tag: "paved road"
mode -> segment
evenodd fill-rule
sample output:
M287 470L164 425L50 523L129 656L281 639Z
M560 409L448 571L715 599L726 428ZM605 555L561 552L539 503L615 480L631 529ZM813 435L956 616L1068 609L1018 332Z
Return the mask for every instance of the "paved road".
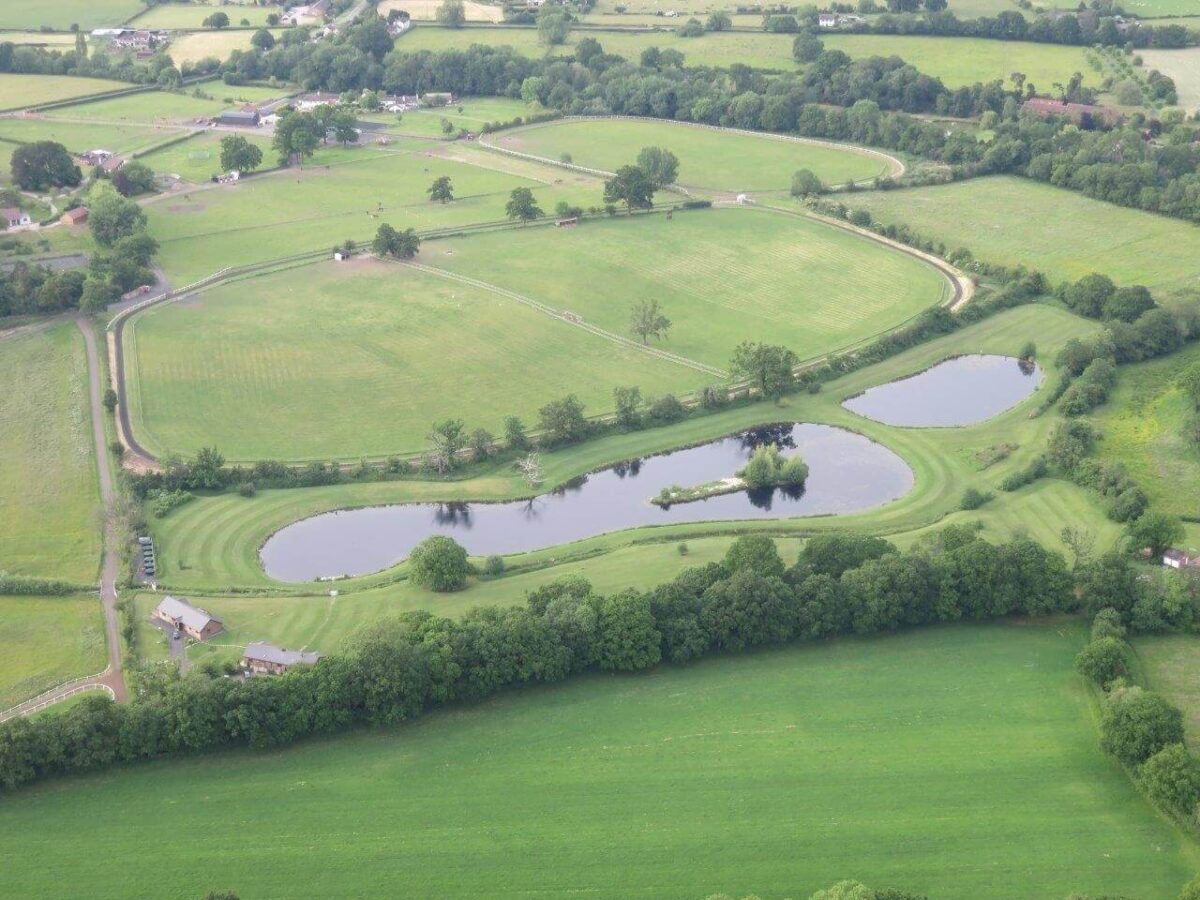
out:
M89 388L95 450L98 468L101 497L104 507L104 547L101 571L100 594L104 615L109 658L109 669L101 679L111 687L118 702L123 702L127 699L122 670L116 584L121 567L118 549L119 537L113 521L112 512L115 506L116 496L111 468L108 463L108 443L104 427L105 415L102 398L105 385L95 338L91 323L83 316L75 320L84 338L89 372Z

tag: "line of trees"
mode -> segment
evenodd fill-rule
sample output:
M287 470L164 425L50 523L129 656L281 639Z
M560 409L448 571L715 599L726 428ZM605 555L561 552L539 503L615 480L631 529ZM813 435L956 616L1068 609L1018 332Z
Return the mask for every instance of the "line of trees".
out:
M769 536L743 536L733 543L724 561L688 570L654 590L600 595L581 577L568 578L530 592L523 607L477 607L457 621L415 611L370 626L322 663L270 679L229 679L196 672L181 679L148 680L130 705L120 707L106 698L91 698L57 716L13 720L0 726L0 786L6 791L39 779L167 755L200 753L233 746L267 748L360 725L387 725L404 721L445 703L479 700L512 685L559 681L586 671L640 671L665 661L679 665L710 654L844 634L869 634L940 622L1071 611L1090 601L1086 590L1080 595L1063 558L1026 539L996 546L979 539L973 528L947 528L913 551L901 554L884 539L851 535L826 535L809 540L796 563L787 567Z

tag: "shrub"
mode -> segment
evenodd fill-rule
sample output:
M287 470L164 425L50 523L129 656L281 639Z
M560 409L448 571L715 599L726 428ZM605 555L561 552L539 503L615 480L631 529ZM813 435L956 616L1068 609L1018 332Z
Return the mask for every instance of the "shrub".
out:
M239 484L237 490L239 496L246 498L252 498L256 496L257 492L256 485L252 482L247 481Z
M436 592L449 592L464 588L470 571L466 550L451 538L435 535L421 542L412 552L409 558L411 576L414 582Z
M1116 637L1106 636L1091 641L1080 651L1075 660L1075 668L1082 674L1103 688L1107 688L1114 680L1128 675L1128 659L1126 644Z
M1126 634L1126 629L1121 620L1120 614L1114 609L1109 606L1100 610L1094 618L1091 630L1091 637L1093 641L1100 638L1109 637L1123 639Z
M151 492L148 497L151 512L157 518L163 518L175 509L191 501L195 496L186 490L172 490L160 489Z
M656 421L666 423L678 421L686 415L686 409L680 400L673 394L667 394L655 400L649 407L649 416Z
M992 499L994 495L990 492L982 492L972 486L965 491L960 502L960 508L963 510L974 510L979 508L984 505Z
M1180 814L1189 815L1193 813L1200 796L1200 762L1180 742L1167 746L1149 758L1143 766L1140 774L1142 784L1152 800Z
M1160 696L1135 686L1116 690L1107 698L1101 718L1102 747L1127 765L1139 765L1169 744L1183 743L1182 713Z
M496 576L503 574L506 567L504 559L498 555L489 555L485 561L484 568L485 575Z

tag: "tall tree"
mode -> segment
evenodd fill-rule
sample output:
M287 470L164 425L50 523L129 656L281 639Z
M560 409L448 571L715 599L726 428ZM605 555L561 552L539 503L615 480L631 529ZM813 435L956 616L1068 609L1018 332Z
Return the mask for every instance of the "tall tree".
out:
M433 446L432 459L435 466L440 472L448 471L457 465L459 452L466 447L468 439L464 421L460 419L446 419L433 425L427 438Z
M510 198L506 205L506 214L508 218L520 221L524 223L535 219L543 215L543 211L537 204L531 189L524 187L514 188L511 193Z
M262 163L263 155L261 149L240 135L227 135L220 140L220 165L223 171L251 172Z
M785 347L765 344L758 342L743 342L736 347L730 363L731 374L751 380L764 397L779 398L794 382L794 371L797 361L795 354Z
M644 172L656 189L660 190L675 182L678 174L678 159L671 151L664 148L654 147L645 147L639 153L637 160L637 166Z
M40 141L18 146L11 156L11 172L14 183L21 189L39 191L54 187L75 187L82 181L82 173L62 144L51 141Z
M437 10L435 16L438 23L448 28L461 28L466 20L463 0L444 0Z
M641 338L644 344L648 343L648 338L652 336L658 339L664 338L672 323L663 313L657 299L636 301L631 310L630 331Z
M451 180L449 176L440 176L433 181L427 192L431 201L445 204L454 200L452 184Z
M652 208L655 184L639 166L627 165L619 168L613 178L605 182L604 191L604 200L608 203L623 203L631 215L634 208Z

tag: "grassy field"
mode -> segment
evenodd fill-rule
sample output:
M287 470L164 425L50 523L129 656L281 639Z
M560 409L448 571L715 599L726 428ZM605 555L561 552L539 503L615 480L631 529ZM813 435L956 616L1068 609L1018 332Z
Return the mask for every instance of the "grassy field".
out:
M1106 404L1096 412L1096 425L1104 437L1099 446L1100 456L1123 463L1156 505L1177 515L1195 516L1200 506L1200 454L1185 443L1182 433L1192 404L1175 382L1176 376L1187 367L1200 361L1200 347L1193 345L1180 352L1159 360L1122 367L1117 387Z
M445 136L442 126L443 119L450 121L455 129L463 129L478 133L487 122L506 122L541 111L540 105L531 106L519 100L500 97L479 97L465 99L447 107L406 111L398 121L396 114L385 113L365 114L359 118L364 121L388 125L387 132L441 138Z
M75 46L75 35L70 33L48 33L36 31L0 31L0 43L12 43L18 45L44 46L48 49L64 50Z
M18 29L35 29L46 26L65 31L71 24L78 24L81 29L109 26L115 26L137 13L144 6L137 0L40 0L36 3L5 3L0 10L0 27Z
M1052 307L1030 306L1006 312L983 323L828 384L820 394L788 397L780 406L756 404L645 431L617 434L542 456L547 487L606 465L708 440L767 422L792 421L822 422L858 430L902 455L917 475L915 486L906 497L879 509L856 515L738 523L739 530L764 530L779 534L805 534L832 528L851 528L892 535L913 532L941 521L984 521L987 533L1000 538L1023 532L1055 548L1063 525L1085 522L1097 533L1099 548L1108 532L1098 505L1083 490L1048 478L1013 494L1001 494L989 505L972 513L956 513L965 487L990 490L1041 451L1056 417L1028 418L1037 395L986 423L959 429L895 429L856 416L839 406L842 400L869 387L920 371L950 356L963 353L1014 353L1033 338L1052 377L1054 352L1069 338L1093 334L1097 326ZM221 592L232 585L298 591L267 578L258 561L258 548L275 530L304 517L333 509L402 502L505 499L529 494L524 481L507 465L496 465L454 482L413 481L348 484L313 489L261 491L252 501L233 495L201 497L154 524L161 582L175 590ZM511 567L561 563L647 540L675 543L729 528L701 523L613 533L509 559ZM406 571L402 565L383 574L339 583L342 593L392 582ZM1019 445L1009 458L984 470L978 455L1002 442Z
M558 169L524 165L486 156L493 169L456 162L450 155L471 154L472 149L446 148L433 142L396 142L386 150L369 147L323 151L303 169L249 179L238 185L186 195L173 195L145 206L154 236L161 242L160 263L179 285L229 266L282 257L339 243L345 239L371 240L380 222L420 229L502 220L510 191L517 186L531 187L543 208L551 211L558 200L590 204L601 202L601 183L583 176L566 176ZM434 179L442 175L450 176L458 199L447 205L429 203L426 191ZM325 153L331 154L329 164L321 163ZM486 152L474 150L476 158Z
M1200 745L1200 636L1180 634L1176 635L1144 635L1136 638L1134 645L1146 684L1151 688L1162 693L1183 711L1187 741L1194 748Z
M421 449L432 422L453 415L500 434L505 416L516 414L532 422L539 406L572 390L596 413L610 407L612 387L625 382L640 383L654 395L699 386L703 374L612 343L507 298L413 270L365 259L344 265L331 262L218 288L191 302L161 307L140 317L134 327L136 399L135 426L154 448L190 452L214 442L232 459L358 457Z
M668 338L660 344L673 352L724 369L736 344L744 340L779 341L795 351L801 359L826 353L892 327L947 298L951 287L943 276L927 264L853 234L811 220L750 209L723 209L704 212L588 222L576 229L495 233L429 244L421 256L426 263L498 285L583 316L585 320L619 334L627 334L632 298L655 297L673 322Z
M1151 50L1139 51L1146 70L1157 69L1174 80L1177 89L1178 105L1193 112L1200 104L1200 48L1193 47L1176 50ZM1193 28L1200 24L1200 18L1187 23ZM1196 10L1200 13L1200 2L1196 2Z
M246 102L272 99L284 96L286 90L256 86L231 86L215 83L201 86L204 96L197 96L193 93L176 93L161 91L152 91L111 99L63 107L50 111L47 115L53 118L96 120L110 123L163 124L191 123L195 118L215 116L231 106L240 105Z
M1013 71L1025 72L1030 82L1047 91L1054 82L1065 83L1076 70L1084 74L1085 84L1098 78L1086 63L1083 48L1058 45L965 38L868 35L822 35L826 48L842 50L853 58L898 55L922 71L941 79L951 88L999 79L1007 80ZM672 32L610 32L575 29L564 47L551 51L555 55L569 53L571 46L583 37L595 37L606 51L636 61L643 50L651 46L683 52L686 65L725 67L738 63L758 68L794 71L797 67L792 55L793 36L743 32L710 33L696 38L682 38ZM406 52L464 47L477 43L495 46L506 45L534 58L546 55L546 45L539 43L534 29L446 29L426 26L415 28L397 42L397 49Z
M82 122L67 122L46 118L36 119L0 119L0 139L23 143L44 140L52 140L61 143L70 151L79 152L100 148L123 154L133 153L161 143L182 132L174 129L170 130L132 125L119 125Z
M848 200L853 207L869 210L879 221L909 224L923 235L946 244L948 248L967 247L981 260L1008 265L1024 264L1041 271L1054 280L1073 280L1098 270L1120 284L1145 284L1162 297L1200 287L1200 230L1186 222L1093 200L1080 194L1030 180L1013 177L994 177L942 186L856 195Z
M86 364L81 337L73 324L62 324L44 332L0 340L0 381L7 389L0 396L0 477L0 570L89 583L96 577L100 549L96 476L86 392Z
M95 596L57 597L29 596L13 597L0 596L0 641L7 650L0 657L0 711L73 678L94 674L104 668L106 655L100 603Z
M134 20L136 27L143 29L201 29L203 20L216 11L227 13L232 27L244 27L243 19L248 20L248 24L255 27L266 26L268 14L281 14L284 8L277 6L257 6L249 4L238 4L172 3L168 2L151 6Z
M278 752L225 754L158 764L27 790L0 807L8 857L0 896L42 896L84 882L93 897L188 897L217 886L260 898L570 894L696 898L719 892L798 897L847 876L939 897L1059 898L1073 891L1171 898L1200 864L1195 846L1153 811L1098 748L1089 693L1071 666L1083 629L1066 624L962 626L771 651L630 677L591 677L560 686L510 692L485 703L457 708L399 728L361 733ZM151 843L174 864L139 851Z
M803 167L811 170L827 185L868 180L888 172L887 160L852 148L841 149L759 136L723 132L662 121L646 120L594 120L554 122L502 133L490 139L498 146L559 161L567 156L577 165L613 172L622 165L632 164L643 147L663 147L675 153L680 162L678 180L681 185L729 191L776 191L789 189L793 172Z
M379 15L386 17L394 8L407 12L414 21L434 21L441 0L384 0L376 5ZM501 6L467 0L462 4L466 22L487 22L495 23L503 21L503 10Z
M119 90L131 86L121 82L102 79L67 76L12 74L0 74L0 110L16 109L99 93Z
M205 132L189 139L143 156L139 159L156 172L178 175L182 180L197 184L209 181L212 176L221 174L220 159L220 140L227 135L215 132ZM271 148L270 136L251 134L246 138L261 149L265 164L270 165L274 162L275 152Z
M1130 0L1125 8L1129 14L1142 17L1200 16L1200 5L1194 0ZM1149 24L1158 25L1158 21Z
M199 31L177 34L170 44L169 53L173 61L178 65L197 62L210 57L224 62L234 50L249 50L254 32L249 30L227 30L225 31ZM265 13L271 9L266 7L248 7ZM271 31L277 38L282 34L282 30L275 29ZM231 17L236 21L239 15L231 12ZM164 8L159 5L155 10Z

